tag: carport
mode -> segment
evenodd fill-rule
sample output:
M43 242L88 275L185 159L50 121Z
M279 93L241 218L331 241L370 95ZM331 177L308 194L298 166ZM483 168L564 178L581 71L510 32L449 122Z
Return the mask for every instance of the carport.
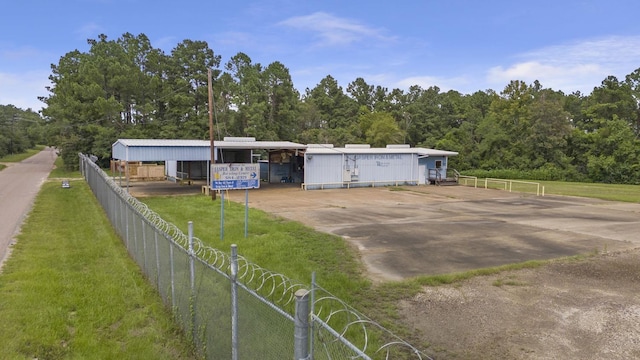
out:
M119 139L112 146L112 159L122 161L125 165L118 170L124 173L128 187L131 176L128 165L132 162L165 162L164 176L167 180L175 182L196 179L206 180L209 185L210 177L209 171L211 160L210 140L148 139ZM267 181L271 183L278 183L285 179L289 182L303 177L296 173L299 168L297 164L302 163L306 145L285 141L257 141L251 137L226 137L221 141L214 141L215 163L255 163L263 157L267 157L268 175Z

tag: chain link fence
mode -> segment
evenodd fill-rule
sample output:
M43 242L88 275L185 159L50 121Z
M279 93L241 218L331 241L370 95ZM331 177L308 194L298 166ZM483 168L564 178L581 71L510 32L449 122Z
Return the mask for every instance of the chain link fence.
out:
M189 222L189 231L186 235L174 225L167 222L141 202L131 196L86 156L79 153L81 172L131 256L138 264L149 281L155 285L165 304L171 307L174 315L202 356L208 359L297 359L432 359L415 347L395 336L318 285L314 274L311 286L305 286L250 262L237 254L237 248L232 244L230 254L207 246L193 235L193 224Z

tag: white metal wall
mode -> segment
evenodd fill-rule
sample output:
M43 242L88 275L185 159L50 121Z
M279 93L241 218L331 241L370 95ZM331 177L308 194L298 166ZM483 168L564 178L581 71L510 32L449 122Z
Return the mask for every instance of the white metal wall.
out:
M304 184L308 184L308 189L316 189L321 187L319 186L315 186L312 184L332 184L329 186L324 186L325 188L330 187L342 187L342 173L343 155L338 153L335 154L307 154L305 157Z
M344 187L348 183L350 187L365 186L376 186L393 185L397 183L412 183L417 184L419 177L417 156L413 154L345 154L336 152L335 154L307 154L305 158L305 182L307 189L332 188Z
M415 154L358 154L349 157L347 163L358 169L358 174L355 180L358 182L373 182L377 183L384 182L394 183L396 181L414 181L418 180L417 161Z
M165 175L169 178L173 178L174 180L177 176L177 161L173 160L170 160L165 162Z

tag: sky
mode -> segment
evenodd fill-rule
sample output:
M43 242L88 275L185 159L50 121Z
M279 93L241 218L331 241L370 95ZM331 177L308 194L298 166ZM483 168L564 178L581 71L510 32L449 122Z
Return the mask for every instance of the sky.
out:
M398 0L394 1L328 0L215 1L189 0L21 0L4 2L0 8L0 104L38 111L45 105L37 97L50 95L46 88L50 84L51 64L57 64L62 56L74 50L88 52L87 39L97 39L101 33L114 40L126 33L147 35L153 47L168 53L184 40L206 41L215 54L222 56L222 65L239 52L247 54L253 62L266 66L278 60L288 68L295 87L301 92L313 88L327 75L331 75L343 89L360 76L370 85L407 90L414 84L426 88L436 86L443 91L455 90L465 94L491 89L500 93L511 80L540 81L543 87L570 93L577 91L588 94L608 76L616 76L619 80L640 67L640 0L541 0L525 2L509 0Z

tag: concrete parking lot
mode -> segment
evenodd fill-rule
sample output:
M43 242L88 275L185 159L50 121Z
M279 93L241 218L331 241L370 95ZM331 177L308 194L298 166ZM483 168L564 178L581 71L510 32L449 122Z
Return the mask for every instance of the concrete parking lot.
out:
M556 196L539 196L495 190L465 187L407 186L398 191L394 188L365 188L305 191L291 187L284 188L274 187L250 192L250 205L286 218L303 222L319 230L342 236L358 249L373 279L395 280L420 275L428 275L457 272L530 260L549 259L593 252L613 251L637 247L640 242L640 204L622 203L583 198ZM230 196L243 200L244 194L232 192Z
M640 204L612 202L581 198L554 196L539 197L496 190L433 186L305 191L291 185L269 186L249 193L250 206L290 219L302 222L319 230L343 236L357 249L372 280L396 280L414 276L447 273L537 259L549 259L578 254L600 254L577 261L555 261L539 268L504 271L493 275L475 277L455 284L434 287L426 286L416 296L409 296L398 303L399 319L413 334L413 340L432 344L427 352L437 359L580 359L627 359L640 357L640 305L636 287L640 279ZM244 202L244 191L231 191L227 197L240 202ZM160 191L165 185L160 184L154 193L171 193L171 188ZM143 187L135 186L131 192L140 195ZM197 193L199 189L183 189L179 191Z

